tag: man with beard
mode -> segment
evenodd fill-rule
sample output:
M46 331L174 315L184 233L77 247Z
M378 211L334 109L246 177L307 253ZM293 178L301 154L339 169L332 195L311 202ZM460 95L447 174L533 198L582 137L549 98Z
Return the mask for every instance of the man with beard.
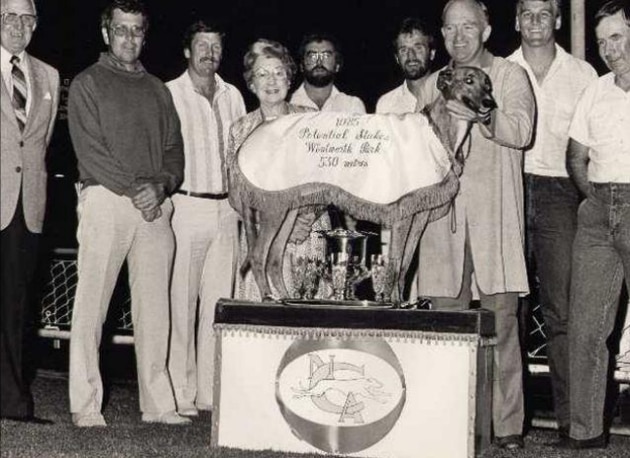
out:
M434 37L425 23L418 19L412 17L404 19L393 42L395 59L401 69L405 79L401 85L381 96L376 105L376 114L392 113L399 114L410 113L416 110L418 101L417 96L422 85L429 71L431 62L435 56L435 50ZM391 232L387 229L381 228L381 249L385 255L388 250L388 246L391 241ZM412 283L411 297L417 296L417 285L415 279Z
M577 224L577 210L581 198L566 169L566 152L569 140L569 125L578 100L586 86L597 78L595 70L587 63L570 55L555 42L555 31L561 27L561 0L518 0L516 11L516 29L521 35L521 46L507 59L519 64L527 71L537 101L536 137L532 148L525 153L524 167L525 171L526 215L528 246L527 254L530 273L536 271L540 286L540 300L547 338L547 353L551 377L555 412L561 437L568 436L569 420L569 394L568 389L569 363L567 333L572 246Z
M340 91L334 86L335 77L342 67L343 59L337 42L332 36L321 34L311 34L304 38L300 47L299 53L301 61L300 67L305 80L291 96L290 103L310 107L323 111L332 111L365 114L366 110L362 101L357 96L351 96Z
M220 297L231 297L237 238L237 215L228 202L225 160L230 124L246 113L242 96L236 87L224 81L217 73L223 54L223 33L215 26L199 21L191 25L185 33L183 53L188 62L187 70L178 78L167 83L180 119L185 158L184 181L173 197L174 212L172 222L176 245L171 288L171 331L169 369L174 389L178 413L187 416L197 415L199 410L211 410L213 396L214 340L212 328L216 303Z
M417 94L424 81L424 77L428 74L431 62L435 56L434 38L424 23L416 18L406 18L402 23L394 41L395 59L402 71L405 80L400 86L381 96L376 104L376 113L407 113L415 111L417 103Z
M336 75L342 67L343 61L339 45L334 37L324 34L311 34L304 37L299 49L300 61L300 68L304 77L304 81L292 95L290 99L290 103L312 108L320 111L339 112L366 114L365 104L357 97L346 94L338 90L334 84ZM331 219L336 227L344 223L350 229L355 229L357 221L349 215L343 215L330 206Z

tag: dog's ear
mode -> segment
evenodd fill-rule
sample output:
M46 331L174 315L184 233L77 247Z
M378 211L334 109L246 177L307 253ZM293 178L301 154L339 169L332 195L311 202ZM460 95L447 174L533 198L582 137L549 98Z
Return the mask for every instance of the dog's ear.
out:
M484 89L485 89L487 93L492 94L493 89L492 82L490 78L487 74L485 74L484 83Z
M443 70L438 74L437 89L441 92L443 92L452 85L453 77L453 72L451 68L447 68Z

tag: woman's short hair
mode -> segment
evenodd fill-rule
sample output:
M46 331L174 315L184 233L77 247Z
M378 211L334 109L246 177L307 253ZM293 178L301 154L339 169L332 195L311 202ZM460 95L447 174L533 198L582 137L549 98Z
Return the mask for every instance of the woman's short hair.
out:
M253 81L253 72L255 63L259 57L276 58L280 60L284 66L287 74L288 81L291 82L296 72L297 67L287 48L278 42L267 39L260 39L249 46L248 50L245 55L243 60L244 68L244 79L249 86Z

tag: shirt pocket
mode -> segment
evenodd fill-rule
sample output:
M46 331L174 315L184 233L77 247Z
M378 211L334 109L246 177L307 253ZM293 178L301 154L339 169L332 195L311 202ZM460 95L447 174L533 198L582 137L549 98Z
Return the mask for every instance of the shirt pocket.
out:
M567 98L557 97L550 102L552 103L551 118L547 121L550 123L549 130L557 139L567 140L569 129L574 112L576 103L576 100L567 100Z

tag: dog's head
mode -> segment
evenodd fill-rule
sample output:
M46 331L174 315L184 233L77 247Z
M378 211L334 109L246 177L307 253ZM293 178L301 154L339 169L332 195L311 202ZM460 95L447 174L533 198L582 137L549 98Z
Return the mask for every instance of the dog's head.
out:
M465 66L463 67L447 68L441 71L438 76L437 87L446 100L457 100L483 117L498 106L497 105L492 94L492 84L488 75L482 70L476 67L471 67Z

